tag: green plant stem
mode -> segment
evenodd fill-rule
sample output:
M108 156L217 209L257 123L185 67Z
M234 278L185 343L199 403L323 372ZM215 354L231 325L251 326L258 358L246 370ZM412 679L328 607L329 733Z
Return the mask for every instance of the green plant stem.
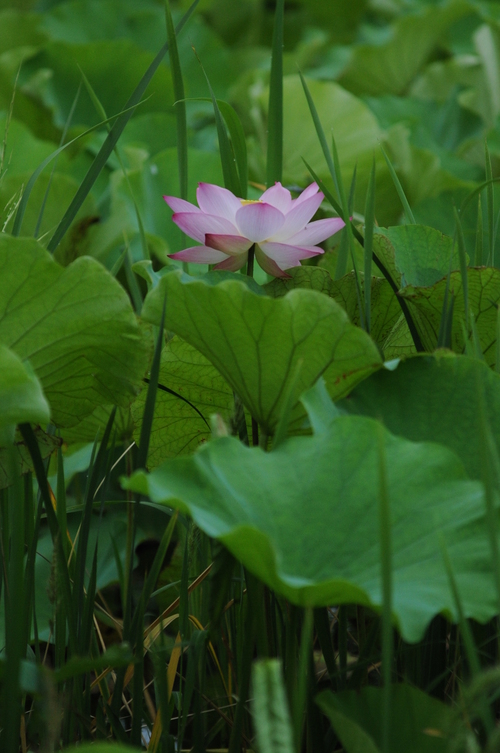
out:
M250 248L248 252L246 273L249 277L253 278L254 269L255 249L255 243ZM252 415L252 444L254 447L259 445L259 428L256 420Z

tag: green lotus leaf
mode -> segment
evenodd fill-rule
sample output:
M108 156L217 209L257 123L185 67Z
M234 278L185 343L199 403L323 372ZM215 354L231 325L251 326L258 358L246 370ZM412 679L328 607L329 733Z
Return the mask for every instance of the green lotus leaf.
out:
M218 413L228 420L233 408L233 392L228 384L214 366L195 348L176 336L167 345L162 354L157 394L148 455L148 467L155 467L169 457L192 452L201 444L208 440L211 434L210 421L211 414ZM141 424L145 406L147 391L143 390L132 406L132 413L135 423L134 438L139 441Z
M431 286L447 275L450 269L454 270L459 269L459 263L458 252L452 238L443 234L434 228L420 225L404 225L387 228L376 228L375 249L379 253L381 260L385 263L399 287L404 287L408 285L421 286Z
M449 551L464 613L484 622L496 613L497 603L490 562L483 490L481 483L467 479L461 462L451 450L437 444L412 442L392 435L373 419L356 416L340 416L312 437L289 438L269 454L258 448L248 448L233 437L212 440L190 457L169 460L150 474L139 472L123 482L125 487L149 496L153 501L182 509L210 536L219 539L248 569L292 602L304 606L355 603L379 609L382 603L379 526L380 456L385 456L392 527L393 616L405 641L420 641L431 618L440 612L456 619L456 610L442 556L442 538Z
M348 398L339 403L339 407L351 413L367 415L380 418L391 432L415 441L434 441L449 447L457 453L471 477L480 479L485 447L482 437L485 425L489 425L500 452L500 375L492 371L485 363L478 360L446 352L435 356L418 356L401 362L395 370L382 369L357 386Z
M496 361L497 317L497 308L500 297L500 270L488 267L467 269L469 310L474 314L480 346L487 363L492 366ZM446 290L447 280L443 279L430 287L407 286L398 293L407 300L425 349L431 351L436 348ZM450 278L450 296L453 295L453 323L451 337L452 350L463 353L465 347L464 334L465 311L461 272L452 272Z
M28 364L23 364L20 358L5 346L0 343L0 446L13 440L16 425L22 423L48 423L50 419L50 409L39 381Z
M147 368L150 351L148 340L141 332L127 295L117 281L95 260L83 256L66 268L61 267L35 240L14 238L0 234L0 342L10 348L23 360L29 359L50 404L53 423L60 427L71 427L93 412L98 405L114 404L127 407L137 394L143 375Z
M290 387L292 406L297 402L300 394L314 383L319 376L328 369L328 379L337 397L346 394L354 384L382 364L380 355L375 345L366 333L351 324L342 308L328 297L311 290L297 289L279 300L257 294L235 275L216 283L217 273L208 280L188 277L179 270L165 275L145 299L142 316L147 321L159 324L164 298L166 302L165 325L197 349L213 364L234 390L265 432L272 434ZM297 370L299 361L303 362L299 374Z
M350 273L338 280L333 280L329 272L324 267L302 266L289 270L290 279L282 278L277 278L265 286L265 292L273 297L281 297L291 290L297 288L304 288L316 290L330 296L346 311L353 324L360 325L359 304L355 272ZM372 306L370 335L375 342L382 344L392 330L401 315L401 309L398 301L389 283L384 278L372 277L371 282L371 296ZM364 276L361 272L359 275L361 291L364 289Z
M444 753L448 748L447 738L455 717L453 709L418 689L406 684L392 685L391 706L392 711L389 744L385 750L389 753ZM365 687L359 691L346 691L334 694L326 690L316 698L316 702L329 718L336 733L341 741L346 753L357 753L361 751L377 753L383 750L383 724L384 712L383 689L372 687Z
M363 44L355 48L349 64L340 79L343 86L358 94L401 94L408 86L419 70L426 62L433 49L438 46L445 31L460 18L470 12L468 3L463 0L456 0L444 4L440 7L425 7L414 14L402 15L394 24L388 39L384 44Z

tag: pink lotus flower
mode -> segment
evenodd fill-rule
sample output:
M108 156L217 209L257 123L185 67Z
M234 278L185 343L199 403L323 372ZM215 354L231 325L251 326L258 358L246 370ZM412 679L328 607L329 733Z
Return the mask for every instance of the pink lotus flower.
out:
M237 271L246 263L249 249L255 244L255 256L260 266L269 274L278 277L289 277L283 270L300 265L300 260L324 253L322 249L316 245L340 230L345 225L341 218L331 218L309 222L319 207L324 197L315 182L302 192L298 198L292 199L290 192L279 183L266 190L258 201L247 201L238 198L228 190L212 184L199 183L197 190L198 207L177 197L163 196L166 202L174 212L172 219L187 235L204 245L191 247L169 256L174 259L190 262L216 264L215 269Z

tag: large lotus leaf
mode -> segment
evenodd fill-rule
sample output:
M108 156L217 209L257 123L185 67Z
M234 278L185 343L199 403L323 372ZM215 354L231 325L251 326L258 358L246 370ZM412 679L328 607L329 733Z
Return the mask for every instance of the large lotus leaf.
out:
M496 363L497 307L500 296L500 269L486 267L467 269L469 310L474 314L481 349L489 366ZM421 287L407 286L398 293L407 300L425 349L431 351L435 349L437 341L446 293L447 279L443 279L430 287ZM465 346L464 339L465 308L462 281L460 272L453 272L450 277L450 293L448 299L448 306L453 294L453 322L451 338L452 349L457 352L463 352Z
M266 432L273 433L285 400L290 399L293 406L301 394L328 368L330 382L336 384L336 396L346 394L357 382L381 364L379 352L367 334L350 323L344 310L328 297L311 290L298 289L279 299L259 295L238 279L239 275L217 282L217 273L213 273L214 285L202 279L192 278L178 270L165 275L145 299L142 315L147 322L159 323L165 298L166 301L166 327L180 336L207 357L237 393L252 415Z
M410 356L416 353L416 349L412 336L405 318L402 313L382 346L385 359L388 360Z
M463 169L463 162L459 163L459 176L453 169L456 165L454 160L446 159L447 153L442 150L418 146L412 143L410 130L405 123L396 123L386 133L387 146L393 163L401 179L407 197L412 207L430 197L436 197L443 192L462 188L472 190L475 184L471 182L471 173L474 174L474 169ZM401 215L403 209L399 203Z
M211 437L210 418L212 414L219 413L227 420L230 416L234 402L233 391L214 366L195 348L179 338L175 337L167 344L162 354L159 378L159 386L156 396L155 408L149 446L148 467L156 467L167 458L191 452ZM143 390L131 408L135 424L134 438L139 441L142 418L144 412L147 390Z
M80 70L84 72L109 116L120 113L128 99L152 61L154 53L145 52L130 40L121 39L75 44L60 42L49 42L42 51L23 66L23 77L34 75L41 69L50 69L54 74L38 82L38 94L44 105L53 111L55 124L62 129L66 122L81 81ZM141 113L153 111L169 111L174 101L171 75L163 64L157 70L146 92L145 99L140 106ZM94 125L101 120L86 90L82 89L73 114L72 125Z
M447 739L456 714L452 708L412 686L403 684L392 685L391 702L391 724L388 748L383 747L384 690L374 687L365 687L360 691L346 691L334 694L326 690L315 699L317 703L330 720L335 731L342 743L345 753L372 753L379 753L384 750L388 753L442 753L449 750ZM359 741L363 741L365 747L356 747Z
M25 7L22 11L12 8L0 10L0 54L17 47L38 47L45 41L46 36L41 28L40 17L38 14L27 13Z
M75 425L102 403L125 406L130 403L137 392L148 363L149 343L141 333L127 295L115 279L95 260L83 257L64 269L33 239L19 239L0 234L0 342L9 347L23 360L28 359L41 383L51 408L53 422L60 427Z
M40 383L28 364L23 364L17 355L0 343L0 446L13 440L16 425L22 423L48 423L50 419L50 409L41 387Z
M266 293L274 297L281 297L291 290L297 288L305 288L324 293L332 298L343 307L349 316L351 322L359 326L360 322L359 300L355 272L350 273L338 280L334 281L325 267L301 266L289 270L290 279L276 278L265 286ZM384 278L371 277L371 328L370 333L373 340L380 344L384 342L401 315L401 309L398 301L389 283ZM364 291L364 274L359 274L361 291Z
M430 286L447 275L450 269L455 270L459 268L458 252L452 238L443 234L434 228L417 225L403 225L387 228L376 228L376 238L375 247L380 256L382 261L386 263L392 275L396 274L394 280L400 288L408 285L421 286Z
M86 559L86 574L90 573L95 550L97 545L97 588L102 589L111 584L119 582L120 571L125 566L125 553L127 549L127 515L124 502L114 506L108 503L106 511L102 516L96 512L91 517ZM35 562L35 605L37 620L37 628L40 641L54 642L53 624L54 616L54 600L57 595L54 591L53 554L53 543L48 527L42 525L37 544L37 554ZM135 563L137 560L137 545L146 540L158 537L158 532L163 531L169 520L163 511L150 507L139 510L137 530ZM77 541L81 517L81 512L68 511L68 531L72 541ZM0 603L0 643L4 646L5 624L4 599ZM120 552L121 568L119 568L116 557L116 551Z
M402 15L394 24L389 39L381 44L362 44L355 48L349 64L340 79L343 86L358 94L370 94L377 95L389 93L400 94L406 89L432 52L440 43L444 32L460 18L470 12L470 4L464 0L457 0L443 4L439 8L433 5L424 9L419 7L416 14Z
M486 451L483 437L485 425L489 425L500 452L500 375L494 372L483 362L464 356L457 356L448 352L430 356L418 356L402 362L393 370L381 369L355 388L348 398L339 403L339 407L351 413L367 415L381 419L391 432L415 441L434 441L449 447L458 454L471 478L481 478L483 458Z
M38 238L50 236L60 221L72 198L76 194L79 185L75 179L70 176L57 172L51 175L49 172L40 176L33 188L22 223L22 235L33 236L37 226L40 209L45 199L44 213L42 221L38 231ZM0 222L7 232L12 232L15 214L13 209L20 197L23 189L31 176L31 172L14 175L8 171L0 183ZM84 225L99 219L97 209L92 196L88 195L83 203L69 232L63 241L63 248L71 247L74 230L78 228L80 220Z
M195 522L207 535L220 539L241 562L268 585L294 603L308 606L355 603L379 609L382 603L379 525L379 506L381 449L385 457L392 527L393 616L405 640L412 642L420 640L430 619L439 612L456 618L455 604L443 562L442 539L447 543L464 613L483 622L496 614L497 600L491 570L482 483L467 479L458 457L449 449L433 443L414 443L392 435L373 419L355 416L340 416L313 437L297 437L285 440L275 451L267 453L258 448L248 448L231 436L210 441L191 457L171 459L150 474L140 471L124 482L125 487L149 496L153 501L177 507L190 514Z
M52 142L36 138L25 124L15 119L11 119L7 131L7 136L4 159L4 168L8 168L5 177L34 171L42 161L57 149L58 145ZM0 133L5 134L7 123L7 116L0 116ZM58 170L67 163L64 151L58 159ZM0 200L0 209L4 208ZM26 178L22 181L26 184Z
M335 83L308 79L307 84L327 138L333 132L339 155L343 180L346 187L351 184L354 169L357 165L356 206L364 212L365 193L373 158L375 154L377 172L376 213L379 222L386 223L395 222L399 212L398 199L379 146L383 134L375 116L365 103ZM308 185L312 179L304 163L304 158L320 177L332 183L299 76L284 76L284 120L283 175L286 182L303 186Z
M102 438L114 406L106 405L98 405L91 414L86 416L83 420L71 427L64 430L64 440L67 445L78 444L84 442L93 442ZM116 443L132 442L134 426L129 406L117 409L113 425L112 441Z

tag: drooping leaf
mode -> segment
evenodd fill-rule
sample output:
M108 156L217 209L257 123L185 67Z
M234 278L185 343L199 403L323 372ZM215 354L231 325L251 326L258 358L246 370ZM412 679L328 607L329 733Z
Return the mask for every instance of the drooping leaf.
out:
M28 363L23 363L19 357L5 346L0 343L0 446L13 439L15 426L20 423L48 423L50 419L50 408L44 395L40 383Z
M495 350L497 331L497 306L500 299L500 272L497 268L481 267L467 269L469 309L474 316L481 349L488 365L494 365L496 360ZM447 280L443 279L429 287L418 287L409 285L398 293L406 299L425 348L430 351L434 350L437 342L445 295ZM453 321L451 336L451 345L453 350L460 353L465 349L464 332L465 311L461 275L459 271L451 272L449 289L454 298Z
M418 8L418 12L401 16L394 24L388 39L384 44L363 44L355 48L349 64L340 79L343 86L358 94L398 94L402 93L426 61L433 50L439 43L445 30L469 11L468 3L462 0L455 0L438 8L434 6Z
M297 288L303 288L316 290L330 296L347 312L352 323L359 326L360 322L356 281L354 272L349 273L335 282L325 267L302 266L291 269L288 273L291 279L276 279L264 286L267 293L274 297L281 297L291 290ZM398 301L389 284L384 278L371 277L371 338L381 346L402 314ZM364 288L364 275L360 272L359 277L362 291Z
M368 415L382 419L386 427L393 433L415 441L434 441L449 447L457 453L472 478L481 478L482 454L481 432L482 426L481 411L487 409L488 423L500 451L500 376L479 360L447 353L430 356L417 356L402 362L393 370L382 369L357 386L348 398L339 403L339 407L350 413Z
M374 244L377 253L392 273L397 275L394 281L402 288L408 285L423 286L428 286L432 285L447 275L450 269L459 269L459 261L458 254L451 237L444 235L434 228L417 225L402 225L388 228L376 228L376 233L374 237Z
M237 393L252 415L267 433L273 433L286 395L286 386L294 374L298 360L303 359L301 371L293 390L292 406L296 403L300 394L328 369L329 382L336 385L335 395L346 394L353 385L381 363L380 356L372 340L364 332L351 325L345 312L332 300L314 291L298 288L279 300L255 293L236 274L218 282L216 273L209 279L191 278L178 270L164 276L146 298L142 314L146 321L158 323L163 300L166 294L166 327L180 336L207 357Z
M125 291L98 262L84 256L66 268L61 267L36 241L0 235L0 341L15 352L22 359L29 359L50 404L53 423L61 427L71 427L94 411L97 405L112 404L127 406L137 392L148 363L149 343L141 332Z
M440 537L444 537L453 565L464 612L483 622L495 614L496 606L485 521L483 485L467 479L458 457L449 449L436 444L416 443L391 435L372 419L342 415L313 437L298 437L286 440L274 452L266 453L258 448L248 448L233 438L214 439L191 457L172 459L150 474L136 473L124 485L162 504L173 505L190 514L201 529L220 540L253 573L292 602L305 606L354 603L380 608L382 601L378 509L380 459L378 442L383 441L387 467L387 487L392 522L393 616L405 641L419 641L431 617L441 612L456 618L455 605L442 559Z
M211 437L210 418L213 413L220 413L227 421L233 408L233 393L228 384L213 365L198 350L175 336L165 347L162 356L148 459L148 468L155 467L169 457L192 452L201 444ZM135 423L134 437L138 441L146 394L144 389L132 406L132 413Z
M392 695L393 723L390 733L389 745L384 753L399 753L404 750L410 753L444 753L447 749L447 740L453 718L453 710L448 706L418 689L404 684L398 684L391 687ZM364 751L378 753L383 750L382 744L383 694L380 688L366 687L359 691L346 691L334 694L329 691L322 692L315 701L329 718L336 733L341 741L346 753L364 753ZM368 747L359 747L359 743L368 744Z

